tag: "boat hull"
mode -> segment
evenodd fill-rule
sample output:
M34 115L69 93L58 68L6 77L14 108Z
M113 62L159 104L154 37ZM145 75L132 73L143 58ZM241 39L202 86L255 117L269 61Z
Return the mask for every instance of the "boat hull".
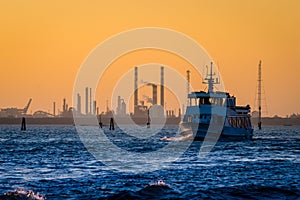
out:
M212 124L209 128L210 124L184 123L186 124L181 124L186 128L191 128L194 136L194 140L202 140L206 139L211 140L231 141L244 140L251 140L253 136L253 129L240 128L224 126L222 127L217 127ZM220 131L221 129L221 133L220 135Z

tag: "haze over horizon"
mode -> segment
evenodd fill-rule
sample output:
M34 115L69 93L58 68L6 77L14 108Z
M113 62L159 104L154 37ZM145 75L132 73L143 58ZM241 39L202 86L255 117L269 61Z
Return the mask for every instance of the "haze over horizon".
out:
M0 77L1 81L0 88L1 99L0 108L11 107L24 107L30 97L33 101L29 111L43 110L52 112L52 102L57 101L57 107L61 107L62 99L66 98L71 104L73 85L81 64L94 48L109 37L127 30L146 27L159 27L171 29L182 33L192 38L204 47L218 65L227 91L236 96L238 105L250 104L253 108L256 93L258 61L262 59L263 83L268 111L268 116L285 116L294 113L300 113L300 95L298 87L299 83L300 68L300 1L294 0L283 1L259 0L245 2L236 0L224 1L150 1L137 1L121 2L117 1L103 2L93 0L88 2L80 1L50 1L46 2L33 0L26 1L0 1L0 22L1 26L0 49ZM112 71L126 71L141 63L151 60L163 62L167 62L172 56L157 54L157 52L137 52L135 57L122 58L111 66ZM175 65L184 72L187 67L184 62L175 59L164 64ZM204 90L204 86L196 84L195 89ZM105 103L101 102L100 111L104 109ZM192 77L192 83L198 80Z

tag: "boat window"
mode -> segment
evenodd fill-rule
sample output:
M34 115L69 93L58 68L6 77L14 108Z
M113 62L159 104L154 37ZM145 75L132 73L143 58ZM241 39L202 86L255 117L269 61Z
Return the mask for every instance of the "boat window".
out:
M230 117L230 124L233 128L234 126L234 121L233 117Z
M237 118L235 117L231 118L233 119L233 127L237 127Z
M228 98L227 101L227 106L230 107L234 107L235 105L235 100L232 98Z
M247 128L250 129L251 129L251 122L249 117L247 117L246 120L247 124Z
M204 100L204 103L207 104L211 104L215 105L222 106L224 105L224 101L223 98L216 97L214 98L208 98Z
M200 98L199 99L199 105L204 104L204 98L202 97Z
M242 119L244 118L239 117L239 128L242 128L243 126L243 124Z
M212 102L214 105L218 105L218 99L216 98L212 98Z
M236 126L235 121L236 123L235 118L231 117L231 126L234 127Z
M220 105L220 98L215 98L215 105Z
M197 106L198 105L197 102L197 98L192 98L194 99L190 99L191 103L191 106Z
M249 118L245 118L245 128L248 129L249 128L248 119Z
M191 123L192 121L192 116L190 114L188 117L188 123Z
M220 98L219 101L220 105L219 103L220 106L224 106L224 102L223 98Z
M243 128L246 128L245 123L245 118L243 116L241 119L241 124Z
M204 98L204 104L210 104L210 99L208 98Z

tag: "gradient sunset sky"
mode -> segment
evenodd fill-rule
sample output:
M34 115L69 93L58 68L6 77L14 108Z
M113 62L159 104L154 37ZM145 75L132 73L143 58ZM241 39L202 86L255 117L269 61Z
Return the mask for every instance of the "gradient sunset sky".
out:
M75 78L82 62L97 45L111 36L130 29L146 27L159 27L172 29L187 35L202 45L217 63L227 91L236 96L238 104L243 105L250 104L253 108L257 84L257 69L259 60L262 59L263 75L263 82L269 117L277 114L281 116L294 113L300 113L300 94L299 90L300 78L300 0L265 0L243 1L238 0L220 1L167 1L98 1L94 0L84 1L65 0L65 1L13 0L9 1L0 1L0 81L0 107L24 107L30 97L34 99L29 111L43 110L52 112L52 102L56 101L59 108L65 96L70 103Z

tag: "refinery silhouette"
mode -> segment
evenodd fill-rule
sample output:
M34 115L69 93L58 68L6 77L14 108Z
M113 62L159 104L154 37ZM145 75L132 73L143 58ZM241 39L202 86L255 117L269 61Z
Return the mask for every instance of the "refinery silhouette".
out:
M36 111L32 114L28 114L28 112L32 99L30 99L27 105L23 108L4 108L0 109L0 124L20 124L20 118L27 118L28 123L37 124L74 124L73 116L85 118L97 116L99 123L106 125L110 124L110 119L117 115L119 119L130 117L136 124L145 125L149 122L149 111L151 107L158 106L156 117L159 118L165 118L167 124L180 124L182 114L180 107L178 110L178 114L175 116L176 110L164 110L165 100L164 75L164 67L160 66L160 105L158 105L158 85L153 83L144 82L144 85L152 87L152 98L146 95L142 95L148 98L147 102L152 104L150 106L146 106L144 101L139 99L138 76L138 67L134 67L134 98L133 113L126 112L129 110L124 99L119 95L117 99L117 107L114 109L109 109L107 101L106 110L104 111L100 111L96 100L92 98L92 88L86 86L84 93L85 100L83 102L82 94L77 93L77 98L76 105L71 106L70 107L65 97L62 101L63 102L61 110L57 109L56 102L53 102L53 109L52 113L41 110ZM126 120L119 120L119 123L126 123Z

